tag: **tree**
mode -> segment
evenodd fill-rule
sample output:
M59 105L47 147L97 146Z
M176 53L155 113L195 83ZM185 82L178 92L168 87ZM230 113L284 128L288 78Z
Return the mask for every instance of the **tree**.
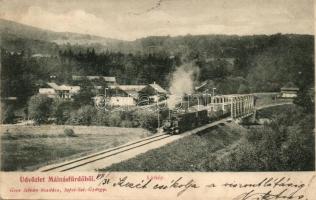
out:
M69 101L63 101L59 102L53 102L55 103L54 108L55 106L54 110L53 115L56 119L56 123L59 124L64 124L70 117L71 113L73 109L73 102Z
M52 100L52 99L42 95L35 95L31 97L28 103L28 109L29 117L34 120L37 124L41 124L47 122L51 112Z
M294 103L298 105L303 108L305 113L314 113L314 103L312 101L311 95L309 93L308 89L301 88L298 93L296 98L294 99Z
M3 104L1 104L1 123L5 124L9 124L14 122L15 115L14 113L14 109L12 105L9 105L7 106Z
M249 93L250 91L249 87L248 86L244 84L240 84L239 88L238 89L238 93L241 94Z
M79 92L75 95L74 96L74 103L81 106L86 105L91 105L92 103L92 98L94 95L93 91L92 93L93 86L89 80L87 78L80 83L80 88Z

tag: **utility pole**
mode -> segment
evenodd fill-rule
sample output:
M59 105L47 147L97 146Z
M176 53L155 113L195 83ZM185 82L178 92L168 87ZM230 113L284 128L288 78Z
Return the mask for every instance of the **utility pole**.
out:
M209 96L208 91L209 93L209 89L206 89L205 92L204 105L207 106L209 101Z
M105 86L104 92L104 96L107 97L107 92L108 88L106 87Z
M212 88L212 92L213 98L215 96L215 92L216 88Z
M158 128L157 126L158 130L160 127L160 123L159 112L159 108L157 108L158 118L157 116L158 120Z
M156 88L156 82L154 82L154 89L156 90L156 94L157 100L156 98L157 103L156 101L157 111L157 115L158 125L157 129L159 130L160 126L160 118L159 114L160 116L159 112L158 99L159 101L158 96L158 92Z

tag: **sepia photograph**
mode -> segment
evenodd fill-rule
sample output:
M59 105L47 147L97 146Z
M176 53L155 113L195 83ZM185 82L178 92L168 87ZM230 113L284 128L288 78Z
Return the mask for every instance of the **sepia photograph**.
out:
M314 0L161 0L66 0L0 0L1 88L1 123L0 127L1 145L1 172L93 172L97 173L114 172L266 172L315 171L315 134L314 93L315 89L314 66ZM153 179L162 178L156 174Z

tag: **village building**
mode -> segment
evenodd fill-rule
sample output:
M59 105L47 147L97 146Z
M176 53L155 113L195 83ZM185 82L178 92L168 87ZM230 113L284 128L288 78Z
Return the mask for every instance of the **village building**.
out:
M50 82L48 83L47 84L48 88L40 88L39 90L39 94L44 95L50 98L57 98L68 99L72 99L73 96L79 92L80 88L79 86L63 85L57 85L56 83Z
M280 97L283 98L296 98L297 96L297 94L299 90L299 88L294 85L294 84L290 82L288 83L283 87L281 88Z
M73 81L79 81L88 80L93 82L94 81L100 81L98 80L104 81L104 83L110 86L111 85L115 85L117 84L116 79L115 77L105 76L77 76L73 75L72 78Z
M159 100L159 98L166 97L167 93L167 91L157 84L153 83L155 84L143 85L114 85L107 87L105 93L105 97L100 97L102 96L96 97L94 99L95 103L100 102L100 98L105 98L109 99L107 101L109 106L136 106L138 102L144 100L143 98L146 97L146 99L148 99L147 103L160 101Z
M35 58L49 58L52 56L49 54L43 54L37 53L39 54L34 54L30 57Z
M153 84L150 84L145 87L139 91L139 95L146 96L152 101L157 102L161 100L166 100L166 99L168 92L159 85L154 82Z
M4 101L16 101L17 99L17 97L2 97L1 100Z
M117 92L118 91L120 90L125 92L128 95L136 99L140 98L139 97L139 93L142 89L146 87L146 85L117 85L115 86L110 86L111 89Z
M115 87L106 88L105 93L105 95L97 96L93 98L95 104L99 104L104 100L106 100L106 104L109 106L115 106L113 107L120 106L135 106L137 102L137 99L131 96L125 91L120 88L115 86Z
M125 97L113 96L115 97L110 97L109 105L112 106L136 106L137 102L133 97Z
M147 86L143 85L117 85L115 86L110 86L106 95L107 96L108 96L110 100L109 102L111 106L135 106L137 103L139 96L139 91Z

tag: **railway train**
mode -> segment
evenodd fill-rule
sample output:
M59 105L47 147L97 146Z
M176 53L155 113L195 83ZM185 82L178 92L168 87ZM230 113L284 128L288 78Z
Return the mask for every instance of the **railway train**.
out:
M209 112L209 111L205 109L203 110L197 111L193 111L189 112L189 111L181 113L173 112L170 113L169 118L163 121L163 131L169 134L179 134L186 131L193 129L211 122L227 117L231 114L229 111L224 111L222 110Z

